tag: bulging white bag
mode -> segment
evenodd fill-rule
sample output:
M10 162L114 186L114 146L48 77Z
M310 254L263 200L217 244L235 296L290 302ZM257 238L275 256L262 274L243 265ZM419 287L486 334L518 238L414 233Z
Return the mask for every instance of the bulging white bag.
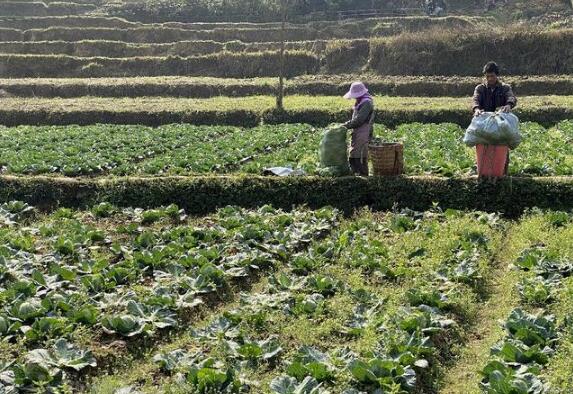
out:
M519 120L516 115L509 113L500 113L486 112L473 118L472 122L466 131L463 141L465 144L471 147L481 144L486 145L505 145L512 149L517 148L521 142L522 138L519 129Z

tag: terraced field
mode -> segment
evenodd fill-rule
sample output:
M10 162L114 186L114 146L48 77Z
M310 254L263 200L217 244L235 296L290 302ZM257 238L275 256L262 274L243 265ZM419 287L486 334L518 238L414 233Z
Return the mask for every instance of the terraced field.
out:
M573 390L573 177L573 35L565 2L513 0L486 15L470 1L451 2L453 17L422 17L417 1L402 1L400 7L411 7L410 16L345 19L334 11L346 6L327 2L331 10L298 15L292 10L318 7L312 2L290 7L285 31L268 2L138 1L82 0L78 3L12 0L0 2L0 345L0 394L39 393L137 394L141 393L366 394L570 394ZM349 120L352 103L341 98L351 81L364 80L375 97L377 138L404 143L405 173L402 177L320 177L317 150L324 127ZM489 180L476 178L475 152L462 144L464 130L471 120L470 98L484 62L496 59L517 95L523 143L512 152L508 178ZM276 108L282 39L286 50L284 107ZM277 165L302 170L302 176L276 177L264 170ZM368 5L386 12L389 5L375 1Z
M447 26L463 29L490 24L489 18L469 17L428 18L420 17L371 19L360 22L315 22L307 24L290 24L284 32L278 24L224 24L184 23L144 24L131 22L121 19L92 16L54 17L0 17L0 55L0 73L2 77L81 77L179 75L254 77L275 76L278 68L277 54L282 37L289 41L286 46L291 60L287 62L286 73L291 76L316 73L322 62L329 69L336 68L340 58L340 52L360 51L364 63L368 55L369 37L394 35L400 32L420 31ZM248 70L254 61L257 65ZM214 62L219 65L213 69Z
M383 75L476 75L478 70L473 62L483 63L492 57L498 59L509 74L571 74L570 52L563 50L571 40L571 31L564 28L558 31L497 28L493 18L485 17L454 16L441 18L414 17L374 18L358 21L291 23L283 32L279 24L227 23L179 23L145 24L93 15L65 17L51 16L29 17L15 16L0 16L0 77L14 78L41 77L100 77L185 75L227 77L254 77L277 76L279 63L277 53L282 39L287 40L288 61L285 69L288 76L315 74L321 71L335 74L367 69ZM452 33L434 36L434 46L448 48L449 58L432 55L434 51L424 47L428 32L448 30ZM519 54L536 43L548 43L537 47L538 57L552 61L545 62L522 58ZM503 47L512 51L486 45L493 30L504 39ZM408 48L420 47L425 58L412 58ZM480 57L463 62L471 53L480 53ZM458 59L454 68L451 63L452 58ZM476 51L476 44L483 50Z

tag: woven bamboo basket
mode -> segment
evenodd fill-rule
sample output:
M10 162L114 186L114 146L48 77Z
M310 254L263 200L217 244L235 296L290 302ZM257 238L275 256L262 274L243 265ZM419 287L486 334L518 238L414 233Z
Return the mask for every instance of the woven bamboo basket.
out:
M372 162L373 168L374 176L394 176L401 175L404 169L403 150L403 145L398 143L385 143L375 139L369 143L369 156Z

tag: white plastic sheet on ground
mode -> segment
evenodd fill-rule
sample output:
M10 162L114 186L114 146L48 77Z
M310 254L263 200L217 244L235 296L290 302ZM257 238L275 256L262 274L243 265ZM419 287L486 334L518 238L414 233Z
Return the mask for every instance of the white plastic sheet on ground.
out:
M466 131L463 141L465 144L471 147L481 144L486 145L505 145L512 149L517 148L521 142L522 138L519 129L519 120L516 115L509 113L500 113L486 112L473 118L472 122Z
M266 175L273 175L282 177L287 176L303 176L307 174L301 169L294 169L294 170L290 167L272 167L270 168L264 168L263 170L263 174Z

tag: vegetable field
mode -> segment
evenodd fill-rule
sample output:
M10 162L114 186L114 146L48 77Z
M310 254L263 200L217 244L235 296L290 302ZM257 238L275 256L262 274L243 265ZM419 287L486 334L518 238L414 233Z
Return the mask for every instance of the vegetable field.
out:
M318 173L318 158L317 149L322 131L310 125L285 125L261 126L250 129L226 126L206 126L172 125L158 127L100 125L85 127L72 126L52 127L29 127L8 128L0 133L0 172L4 174L32 175L95 176L101 175L148 176L214 174L262 174L266 167L285 166L302 169L310 176ZM376 127L375 135L387 140L402 141L405 146L406 174L456 176L475 174L475 152L460 143L465 130L454 124L416 124L403 124L395 129ZM573 168L573 122L566 121L547 129L535 123L528 123L521 126L525 142L512 153L511 175L524 176L562 176L570 174Z
M573 385L573 10L565 0L507 0L483 9L483 1L450 0L444 16L430 16L418 0L333 1L288 3L271 1L141 0L82 0L77 2L2 0L0 8L0 394L572 394ZM394 177L322 176L318 154L324 128L348 121L355 102L343 99L352 81L363 80L374 98L374 137L404 144L405 173ZM478 178L475 151L461 142L472 117L471 98L485 62L495 60L517 97L522 144L511 152L508 177L490 179ZM271 167L290 167L296 176L275 176Z
M0 319L2 384L5 390L91 390L95 392L154 392L159 387L168 392L354 393L367 392L455 392L463 373L465 392L479 392L480 387L504 394L503 386L536 391L549 384L566 389L570 338L571 247L572 216L562 212L530 212L518 222L508 222L493 214L433 210L423 213L409 211L381 214L363 211L345 219L333 209L280 211L267 206L253 212L227 206L211 217L189 218L176 205L150 210L120 209L104 202L83 212L62 208L46 216L24 203L12 202L2 205ZM476 340L473 336L484 324L492 324L486 335ZM505 320L498 327L497 314Z

